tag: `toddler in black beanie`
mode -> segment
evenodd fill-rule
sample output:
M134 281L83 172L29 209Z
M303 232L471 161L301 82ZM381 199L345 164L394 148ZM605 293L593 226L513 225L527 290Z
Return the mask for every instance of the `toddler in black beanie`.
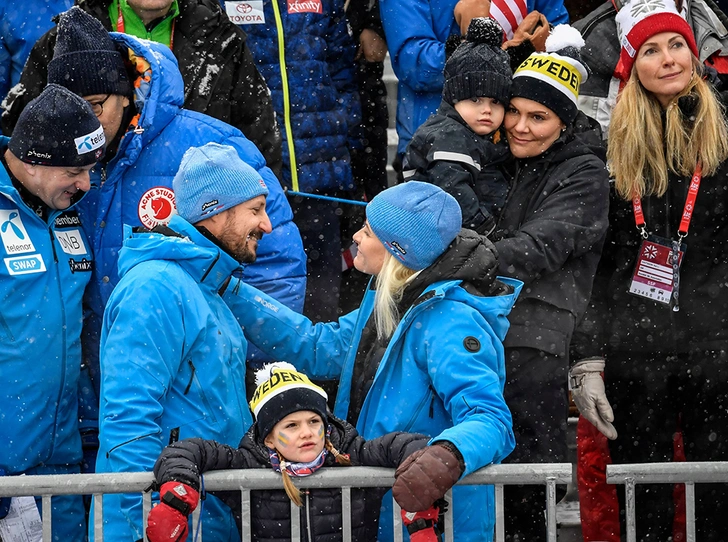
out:
M439 186L453 196L461 206L464 227L485 235L492 231L507 192L507 182L496 166L507 158L508 150L499 131L509 101L512 73L509 55L502 49L503 31L495 20L487 18L475 18L471 22L464 42L460 44L447 61L444 70L443 99L438 109L415 133L407 149L403 164L403 175L406 181L413 180L428 182Z

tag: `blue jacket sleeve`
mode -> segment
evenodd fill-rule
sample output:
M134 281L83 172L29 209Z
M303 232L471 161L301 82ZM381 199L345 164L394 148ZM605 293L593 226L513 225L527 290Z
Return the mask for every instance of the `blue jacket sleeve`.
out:
M299 312L303 310L306 282L306 258L300 234L293 220L293 214L280 183L271 170L266 166L263 157L253 143L243 138L231 138L227 143L235 147L243 161L256 168L261 175L269 190L266 200L266 211L269 216L273 230L271 234L264 235L258 246L256 262L245 267L243 276L244 280L270 295L292 309Z
M430 2L422 0L380 0L380 12L390 54L393 70L399 80L415 91L441 92L444 82L442 71L445 63L445 43L439 39L435 33L430 8Z
M156 281L154 287L128 287L111 298L104 317L104 329L101 341L102 402L99 422L101 450L106 459L106 469L112 472L151 471L166 443L160 423L164 410L161 402L171 387L184 356L184 340L179 331L184 328L185 295L171 281ZM124 495L121 499L121 509L137 539L141 538L142 498L138 495ZM138 307L163 307L154 317L140 320Z
M486 465L502 461L514 448L515 440L512 430L512 418L503 396L503 388L505 369L503 345L490 326L476 310L463 311L461 302L447 300L438 305L438 310L424 311L413 324L425 333L421 344L426 350L427 372L430 376L433 388L442 401L451 418L453 426L433 438L432 442L443 440L452 442L462 454L466 466L464 476ZM464 347L463 336L476 338L480 346L475 352ZM447 318L447 314L459 314L457 319Z
M563 0L528 0L527 3L528 12L536 10L545 16L549 23L553 25L564 24L569 24L569 15L564 5Z
M248 340L276 361L287 361L313 378L328 379L338 378L341 373L346 354L351 345L358 314L358 310L340 318L338 322L313 324L308 318L291 310L271 297L251 286L233 277L223 297L240 324Z
M0 100L4 100L11 86L12 56L9 50L6 38L4 34L5 30L5 23L0 26ZM5 20L5 9L0 9L0 20Z

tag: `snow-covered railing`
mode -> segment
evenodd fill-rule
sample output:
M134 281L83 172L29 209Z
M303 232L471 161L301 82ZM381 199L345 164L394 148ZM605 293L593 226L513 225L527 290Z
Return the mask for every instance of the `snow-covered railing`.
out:
M696 542L695 519L695 483L728 483L728 462L666 462L664 463L618 464L607 466L607 482L611 484L624 484L626 493L625 503L626 511L627 542L636 542L635 484L673 484L680 483L685 485L686 515L686 542Z
M146 533L146 520L152 504L150 488L153 480L152 473L117 473L113 474L88 474L0 477L0 497L36 496L42 498L43 542L51 541L51 497L55 495L93 495L94 501L94 537L97 542L103 542L103 494L138 493L143 495L143 525ZM496 542L504 542L503 486L512 484L547 485L546 510L549 542L556 542L556 485L572 483L572 464L520 464L494 465L483 468L460 481L458 485L494 485L496 500ZM394 470L374 467L350 467L321 470L313 476L295 479L296 485L302 489L342 487L343 541L351 541L351 488L390 487L394 484ZM250 491L281 488L280 475L270 470L261 469L209 471L204 475L205 491L240 490L242 497L242 542L251 542L250 512L251 508ZM445 516L445 542L454 542L452 516L452 495L450 491L446 498L451 504ZM395 502L393 507L394 542L402 542L402 523L399 506ZM299 521L292 521L291 542L299 542L301 534ZM193 514L193 533L197 530L200 507ZM299 509L291 503L292 517L296 517Z

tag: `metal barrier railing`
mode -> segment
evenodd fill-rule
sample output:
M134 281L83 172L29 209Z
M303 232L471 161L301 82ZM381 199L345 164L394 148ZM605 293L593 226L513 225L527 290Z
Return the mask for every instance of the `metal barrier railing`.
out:
M97 542L103 542L103 494L139 493L143 494L143 529L146 534L147 517L152 505L150 487L154 477L151 473L109 473L103 474L40 475L16 477L0 477L0 497L38 496L42 498L43 542L51 541L51 497L57 495L94 495L94 537ZM503 489L505 485L519 484L530 485L546 485L546 507L548 542L556 542L556 485L572 483L572 465L567 463L552 464L513 464L488 466L459 481L457 485L495 485L496 515L495 541L505 541L504 522ZM374 467L352 467L321 470L314 476L294 479L299 488L342 488L343 541L351 541L351 488L390 487L394 484L394 470ZM281 476L271 470L248 469L207 472L204 476L205 491L240 490L242 498L242 542L251 542L251 490L281 489ZM447 497L451 505L445 515L445 542L454 542L452 515L452 495L449 491ZM394 542L402 542L402 523L399 506L393 502ZM291 542L300 542L300 522L291 521ZM197 530L200 510L198 507L193 514L193 531ZM298 508L291 503L292 518L296 516Z
M636 518L635 485L640 484L684 484L685 488L686 514L686 542L696 542L695 517L695 483L728 483L728 462L667 462L665 463L617 464L607 466L606 476L607 484L625 484L625 502L626 514L627 542L636 542Z

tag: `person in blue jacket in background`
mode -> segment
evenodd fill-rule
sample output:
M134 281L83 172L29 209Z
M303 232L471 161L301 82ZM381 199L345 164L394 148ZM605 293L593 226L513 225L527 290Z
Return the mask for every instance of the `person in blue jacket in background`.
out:
M319 195L352 198L355 190L350 161L350 149L361 144L358 129L361 117L355 58L357 47L348 31L344 10L344 0L261 0L257 2L220 0L230 19L245 31L248 45L258 68L270 88L273 104L283 137L283 163L282 182L286 189ZM304 312L315 321L327 321L337 318L342 269L340 225L342 214L353 212L351 204L341 207L335 202L300 196L291 199L295 222L299 228L308 257L308 281Z
M489 16L491 2L486 0L380 0L380 10L393 70L398 79L396 124L399 141L397 151L400 162L415 131L440 105L444 82L443 71L445 64L445 44L449 37L455 35L464 35L472 18ZM539 11L551 25L568 23L569 17L562 0L527 0L527 11ZM456 21L455 9L458 13Z
M168 224L134 229L125 225L125 240L119 256L120 281L110 297L105 311L101 341L101 370L100 447L96 467L98 472L151 471L164 446L180 439L198 437L236 446L253 421L247 404L245 380L247 342L237 321L220 294L233 272L242 264L254 263L261 238L272 230L266 210L269 190L259 171L244 163L234 147L212 143L188 150L173 183L179 211ZM140 494L104 496L104 540L134 542L142 538L142 498ZM203 539L220 542L241 540L230 507L208 494L203 513Z
M0 0L0 103L4 100L10 89L18 83L24 66L32 48L38 38L53 26L52 18L62 12L70 8L74 4L73 0L25 0L21 2L9 0Z
M63 87L51 84L21 112L13 138L0 137L0 236L4 263L0 266L0 370L3 382L0 397L2 445L0 449L0 473L10 475L70 474L80 472L82 453L78 419L78 388L81 364L82 295L90 279L94 260L76 210L79 201L90 188L89 171L104 153L105 139L101 125L87 103ZM82 497L75 496L55 496L51 501L53 541L85 541L86 521Z
M394 493L402 508L413 513L429 508L456 480L486 465L500 462L514 447L511 416L503 397L505 372L503 340L509 326L507 316L521 288L520 281L496 277L497 256L489 240L461 227L461 211L455 199L435 185L413 181L381 191L366 207L367 222L353 237L358 246L355 267L373 278L359 308L335 322L315 324L249 285L238 281L228 287L225 297L250 341L277 360L287 360L314 378L340 378L333 415L351 422L366 440L394 431L418 432L433 437L425 453L398 470ZM453 489L455 536L457 540L492 540L495 515L493 487L459 486ZM393 532L391 509L380 513L380 540L390 540Z
M183 109L183 81L172 53L166 46L120 33L109 34L97 20L76 6L60 16L54 56L48 67L48 80L65 86L91 103L103 126L109 145L107 156L91 173L91 190L78 209L97 263L85 298L88 310L84 331L84 356L91 381L83 390L98 395L98 346L103 310L118 279L117 260L123 237L123 225L152 227L170 222L176 207L172 181L187 148L215 142L232 146L242 160L259 171L270 192L267 207L273 231L261 241L256 262L245 266L243 276L246 281L259 287L294 310L302 310L305 285L305 257L299 232L292 220L292 213L279 182L266 164L261 153L238 129L206 115ZM88 461L92 463L97 415L93 412L97 400L92 396L86 403L82 426L86 446L90 451ZM132 69L127 71L119 51L123 51Z

